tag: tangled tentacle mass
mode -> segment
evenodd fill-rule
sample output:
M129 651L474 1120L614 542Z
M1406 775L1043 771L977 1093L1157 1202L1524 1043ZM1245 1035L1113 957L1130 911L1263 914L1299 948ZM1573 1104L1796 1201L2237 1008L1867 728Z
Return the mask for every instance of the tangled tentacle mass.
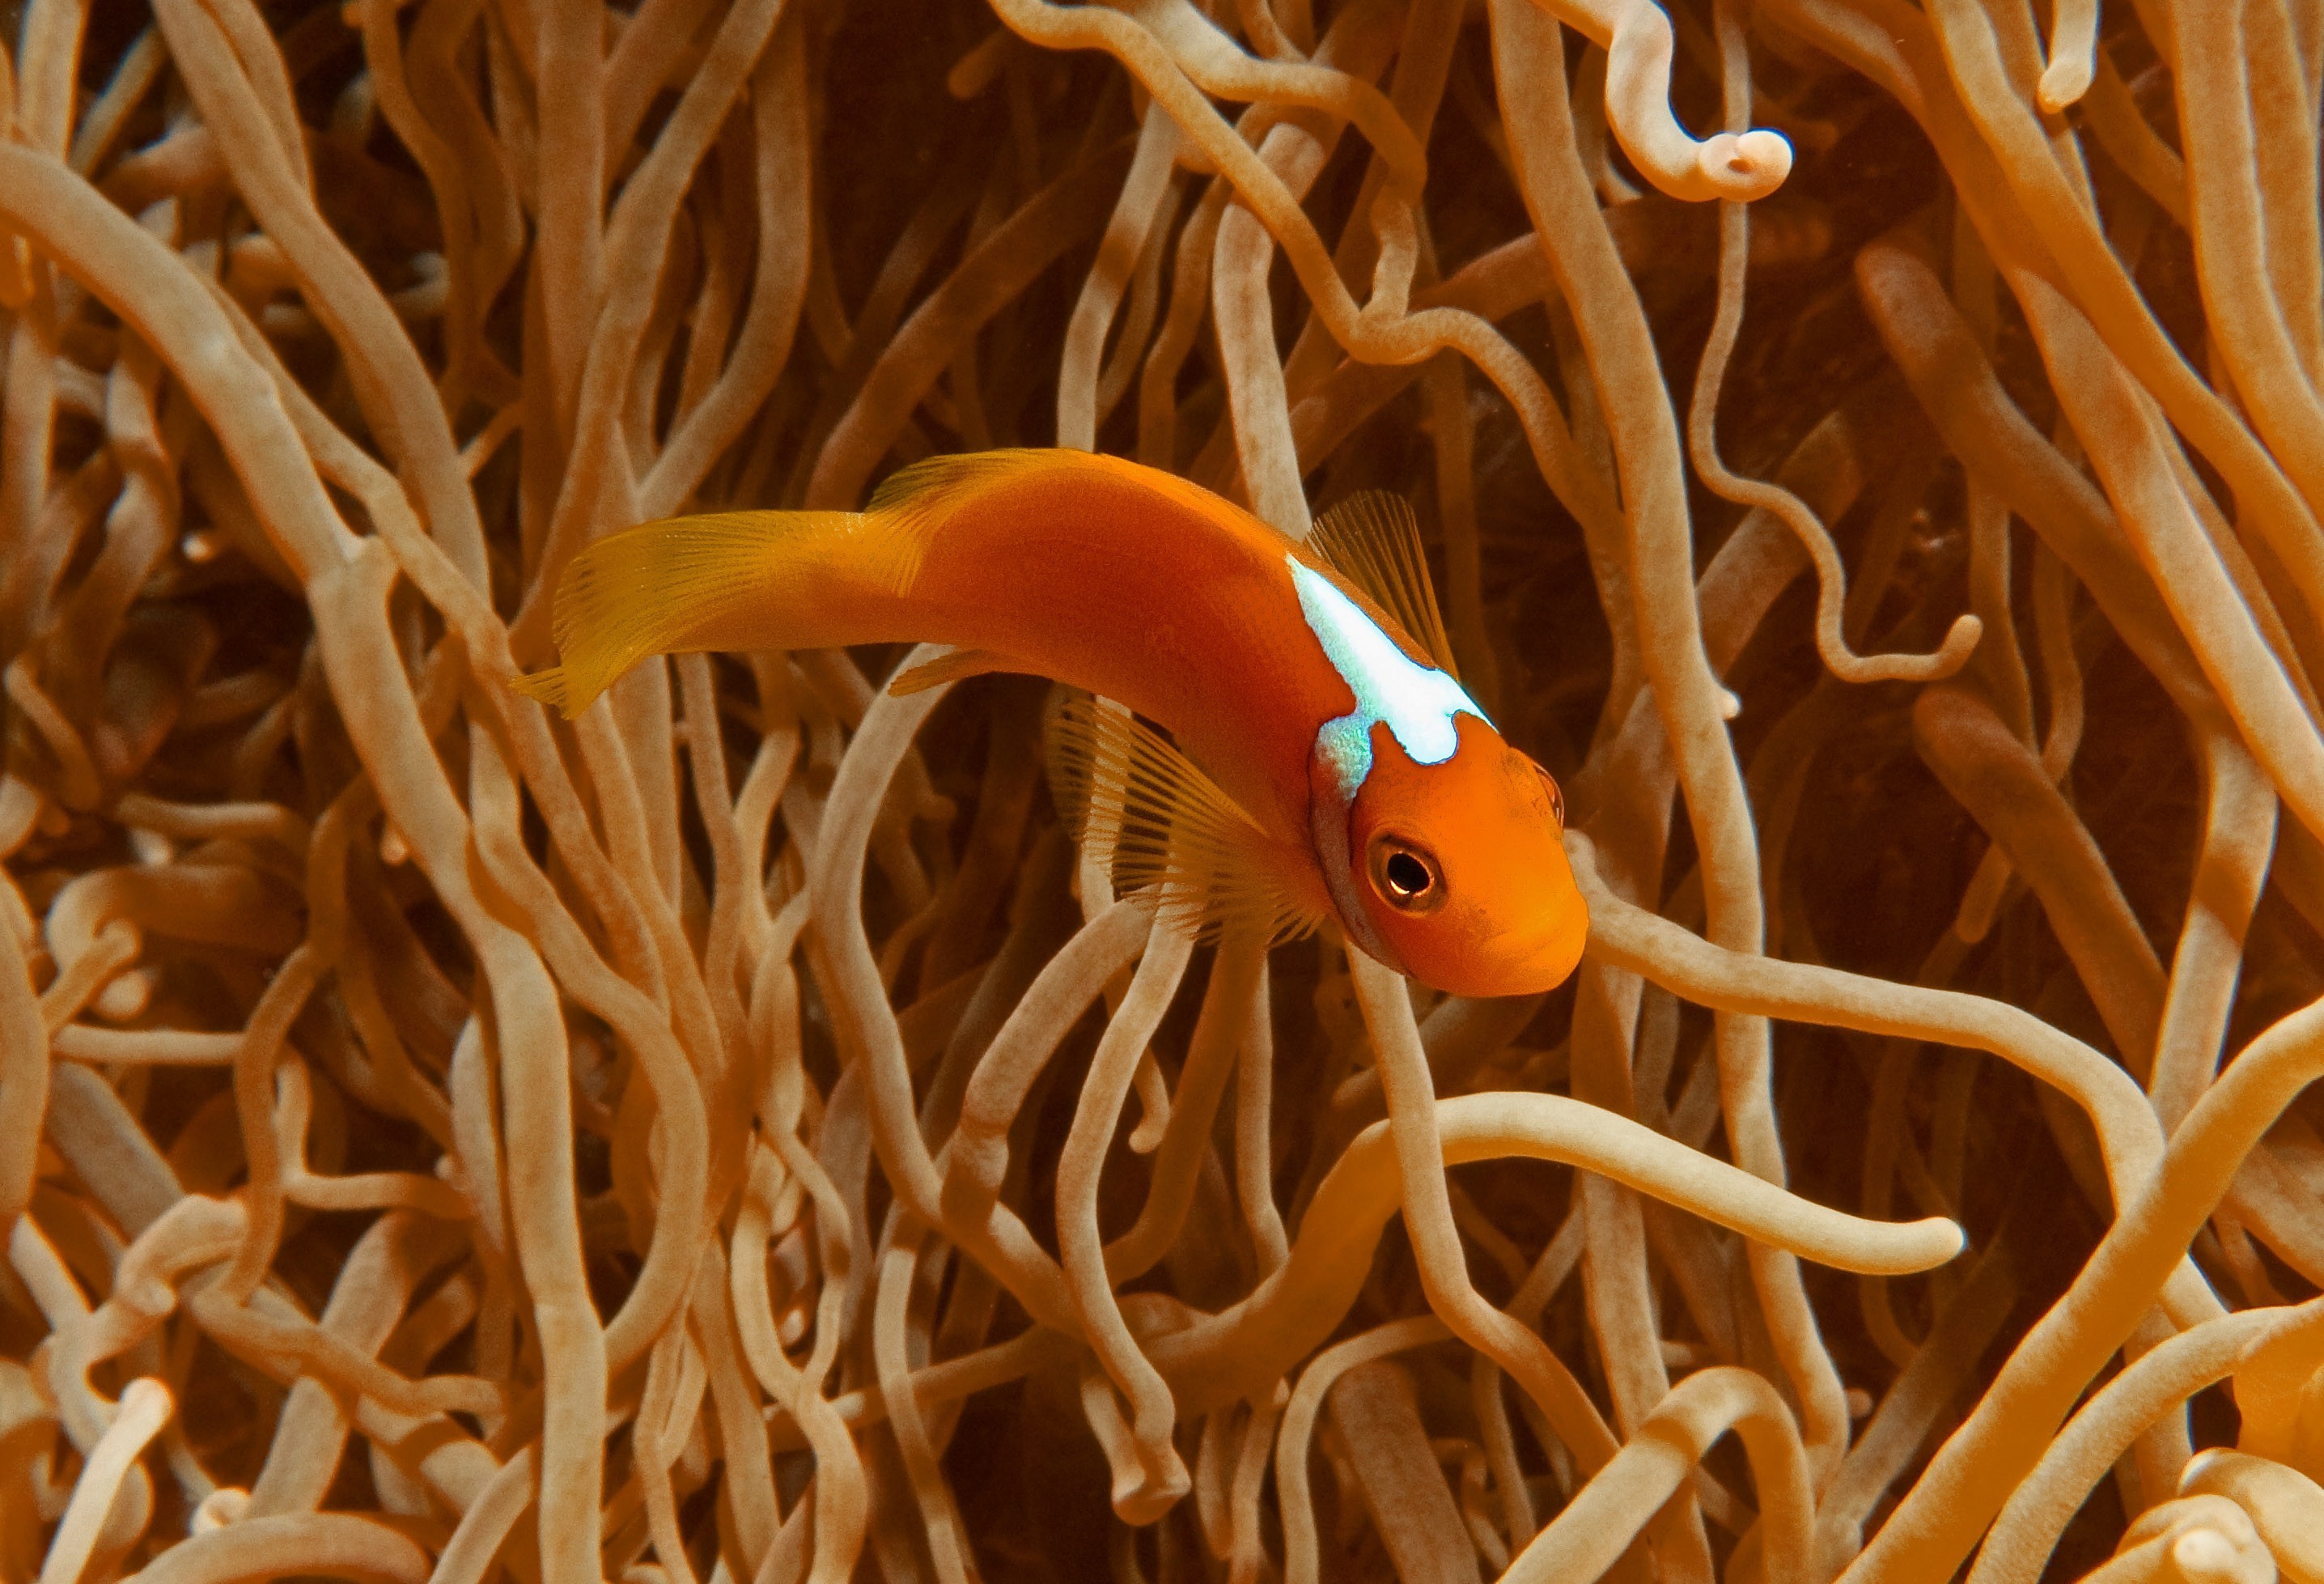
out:
M0 16L0 1584L325 1577L437 1584L1292 1580L2315 1580L2324 1573L2324 227L2318 202L2324 5L2304 0L5 0ZM549 659L549 589L579 548L636 520L724 506L852 509L887 472L930 453L1052 443L1128 454L1231 496L1289 535L1359 489L1415 500L1462 678L1564 786L1594 939L1569 987L1511 1003L1435 998L1329 939L1187 942L1068 839L1042 774L1046 684L995 676L889 696L902 651L686 657L641 666L569 725L505 685Z

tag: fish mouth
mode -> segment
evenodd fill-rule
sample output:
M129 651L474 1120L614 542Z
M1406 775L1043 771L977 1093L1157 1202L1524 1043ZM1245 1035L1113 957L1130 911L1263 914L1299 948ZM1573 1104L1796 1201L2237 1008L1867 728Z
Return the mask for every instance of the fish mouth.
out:
M1512 981L1523 979L1523 988L1501 991L1498 994L1536 994L1556 988L1572 975L1585 953L1589 931L1587 910L1577 903L1573 917L1550 925L1514 928L1494 938L1489 954L1497 963L1507 965L1507 977Z
M1479 998L1501 998L1544 994L1558 987L1571 977L1583 955L1587 938L1587 921L1585 913L1576 922L1563 922L1545 927L1519 925L1497 932L1467 955L1460 971L1421 972L1417 975L1436 988L1453 995Z

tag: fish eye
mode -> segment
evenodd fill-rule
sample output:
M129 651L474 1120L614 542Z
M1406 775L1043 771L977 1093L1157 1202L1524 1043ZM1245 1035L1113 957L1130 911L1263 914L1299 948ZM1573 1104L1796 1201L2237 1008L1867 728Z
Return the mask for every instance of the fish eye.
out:
M1437 864L1425 849L1408 840L1385 835L1375 838L1371 848L1370 867L1375 890L1393 907L1411 914L1430 912L1443 903L1445 889Z

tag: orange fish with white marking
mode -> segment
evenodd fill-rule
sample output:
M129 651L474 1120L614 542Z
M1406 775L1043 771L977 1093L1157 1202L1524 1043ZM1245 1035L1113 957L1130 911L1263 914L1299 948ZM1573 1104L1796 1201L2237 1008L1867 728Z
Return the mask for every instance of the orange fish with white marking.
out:
M1323 515L1303 544L1193 483L1117 458L1032 449L937 458L902 469L860 512L734 512L655 522L606 537L567 569L554 613L562 665L517 681L520 690L573 715L641 658L654 653L934 641L956 652L896 678L897 692L991 671L1042 674L1114 701L1172 735L1084 699L1052 718L1052 771L1085 839L1107 846L1117 885L1156 883L1163 916L1202 929L1255 931L1280 940L1335 920L1356 947L1416 978L1456 995L1504 996L1547 990L1569 976L1584 948L1588 916L1562 847L1563 799L1547 772L1504 741L1454 675L1408 508L1392 496L1365 495Z

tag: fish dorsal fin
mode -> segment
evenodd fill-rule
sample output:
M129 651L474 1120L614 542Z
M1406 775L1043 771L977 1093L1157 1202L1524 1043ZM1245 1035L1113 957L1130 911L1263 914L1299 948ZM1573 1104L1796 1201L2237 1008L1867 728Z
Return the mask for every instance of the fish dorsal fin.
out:
M1205 940L1231 931L1280 942L1309 932L1325 919L1297 885L1299 855L1268 834L1171 741L1118 705L1069 689L1052 698L1046 725L1049 776L1058 808L1077 841L1105 857L1116 894L1150 897L1159 921Z
M1316 517L1305 543L1396 621L1445 673L1459 675L1434 591L1413 509L1402 496L1385 491L1365 491L1349 497Z
M934 455L909 464L887 477L874 490L865 510L872 514L890 512L924 501L924 497L947 493L987 479L995 475L1030 466L1056 455L1054 451L1020 447L970 453Z

